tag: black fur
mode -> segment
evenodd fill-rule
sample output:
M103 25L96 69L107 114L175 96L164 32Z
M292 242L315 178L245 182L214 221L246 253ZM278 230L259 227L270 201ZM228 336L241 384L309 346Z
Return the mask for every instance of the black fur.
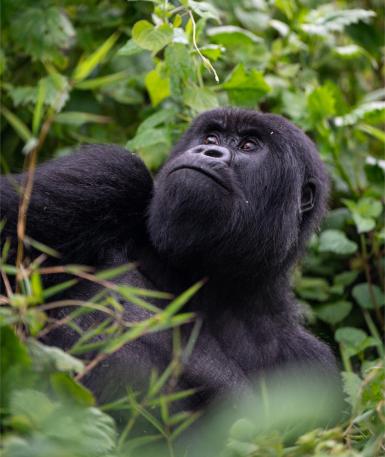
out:
M289 283L290 269L304 250L305 242L317 227L325 211L328 191L328 181L323 165L313 144L303 132L282 117L237 109L217 109L200 115L172 151L170 158L156 177L153 185L152 178L139 158L116 146L101 145L85 146L73 155L44 164L37 169L28 216L27 235L63 253L60 263L73 262L104 268L130 261L137 261L138 269L125 275L120 281L144 288L167 291L178 294L203 277L209 278L205 285L187 306L201 317L203 323L199 337L178 384L178 388L203 387L198 395L185 402L184 406L197 407L223 390L247 384L251 378L262 372L294 363L318 365L328 373L335 373L335 360L328 347L304 329ZM127 345L90 373L85 382L102 402L118 395L127 383L143 382L152 366L164 370L171 358L170 334L162 331ZM18 197L14 187L20 176L1 179L3 217L7 219L5 234L15 242ZM64 329L51 334L49 343L67 347L76 336ZM95 292L89 283L84 283L67 294L70 298L87 298ZM146 312L126 302L125 306L127 318L138 320L146 316ZM219 144L204 144L209 134L216 135ZM248 151L240 146L247 137L254 143ZM191 326L183 326L182 337L187 339ZM93 324L89 316L81 325Z

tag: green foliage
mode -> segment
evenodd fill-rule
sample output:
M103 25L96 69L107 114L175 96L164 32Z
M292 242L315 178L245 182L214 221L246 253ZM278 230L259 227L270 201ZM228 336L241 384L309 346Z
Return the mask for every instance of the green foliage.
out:
M229 456L328 456L361 457L381 455L384 408L382 393L384 370L378 359L384 356L384 213L383 208L385 135L381 128L385 119L385 93L381 81L384 71L382 54L384 13L380 0L361 1L261 0L166 1L154 0L150 2L114 0L108 2L64 0L3 0L0 55L2 171L21 169L26 154L39 150L39 161L67 154L79 143L105 142L122 144L139 154L154 172L161 166L175 141L198 112L218 106L235 105L283 114L312 136L330 173L332 187L330 211L318 234L312 238L305 260L295 273L295 291L306 307L309 324L338 347L342 359L344 385L351 415L334 427L307 429L288 444L274 424L262 433L249 418L238 417L228 436L223 436L223 447ZM194 317L180 309L193 291L174 301L163 313L145 300L152 293L108 282L117 272L104 272L95 279L109 286L92 303L107 316L102 326L81 333L79 341L67 354L55 348L48 348L36 341L53 325L46 313L56 294L75 284L84 270L75 266L64 267L73 277L62 284L43 290L38 263L27 265L18 291L6 290L0 306L1 344L1 421L5 436L4 449L6 456L131 455L148 443L165 441L172 456L173 442L196 417L186 412L174 418L169 412L169 403L192 392L178 392L165 396L162 389L178 372L178 358L186 348L176 347L176 358L164 374L155 374L143 399L135 391L113 404L96 409L92 395L77 382L87 368L75 357L93 350L102 357L147 332L175 328ZM157 315L128 328L122 319L122 308L115 294ZM108 413L124 408L131 418L119 435ZM132 429L138 418L151 424L152 435L134 439ZM7 243L2 254L2 275L15 276L15 266L6 264ZM69 322L76 329L76 316L93 310L85 304L72 313ZM45 255L56 255L50 248L26 239Z

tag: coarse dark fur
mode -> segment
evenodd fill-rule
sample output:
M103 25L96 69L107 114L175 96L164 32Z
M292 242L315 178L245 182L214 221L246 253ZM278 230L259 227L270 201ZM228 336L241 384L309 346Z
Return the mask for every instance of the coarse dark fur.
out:
M207 282L186 307L199 316L203 324L193 352L186 362L178 384L179 389L199 387L199 393L185 401L183 406L197 408L223 391L245 385L260 373L296 363L316 365L327 373L335 374L335 360L329 348L304 328L290 286L290 270L303 252L306 241L318 226L325 211L328 192L328 179L314 144L302 131L280 116L227 108L205 112L197 118L175 147L168 161L153 180L140 158L117 146L105 145L83 146L75 154L46 163L37 168L28 215L27 233L30 237L55 249L63 255L59 264L72 263L90 265L100 269L132 261L137 262L137 269L125 274L119 281L136 286L179 294L198 280L207 277ZM85 381L101 402L119 395L128 383L142 386L153 366L163 371L171 359L172 346L169 332L159 332L128 344L93 370ZM13 184L21 179L20 175L1 178L2 215L7 221L2 238L11 237L13 249L16 245L16 225L19 197ZM49 334L48 343L68 348L77 337L71 330L62 328ZM95 293L94 286L87 281L66 293L66 298L87 299ZM124 303L127 319L140 320L150 313L129 303ZM83 318L79 323L85 328L98 322L102 316L95 314ZM182 327L182 337L185 341L191 331L190 324Z

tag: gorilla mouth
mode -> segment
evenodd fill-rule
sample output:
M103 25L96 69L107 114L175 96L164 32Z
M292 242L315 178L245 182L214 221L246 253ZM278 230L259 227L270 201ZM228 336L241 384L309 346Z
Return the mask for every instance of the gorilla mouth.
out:
M170 171L169 175L177 171L185 169L188 169L196 171L210 178L220 186L226 190L226 191L230 192L231 190L228 185L226 185L220 177L216 174L212 172L212 170L198 166L190 165L181 165L176 167Z

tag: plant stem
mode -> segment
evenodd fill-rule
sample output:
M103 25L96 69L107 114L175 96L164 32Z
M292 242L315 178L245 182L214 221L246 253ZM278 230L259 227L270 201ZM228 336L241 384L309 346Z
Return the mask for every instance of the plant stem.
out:
M384 319L382 315L374 293L372 281L370 271L370 266L368 261L368 257L366 245L366 240L364 234L361 234L360 237L362 257L367 283L368 283L369 293L372 303L374 306L377 318L382 328L384 327Z

